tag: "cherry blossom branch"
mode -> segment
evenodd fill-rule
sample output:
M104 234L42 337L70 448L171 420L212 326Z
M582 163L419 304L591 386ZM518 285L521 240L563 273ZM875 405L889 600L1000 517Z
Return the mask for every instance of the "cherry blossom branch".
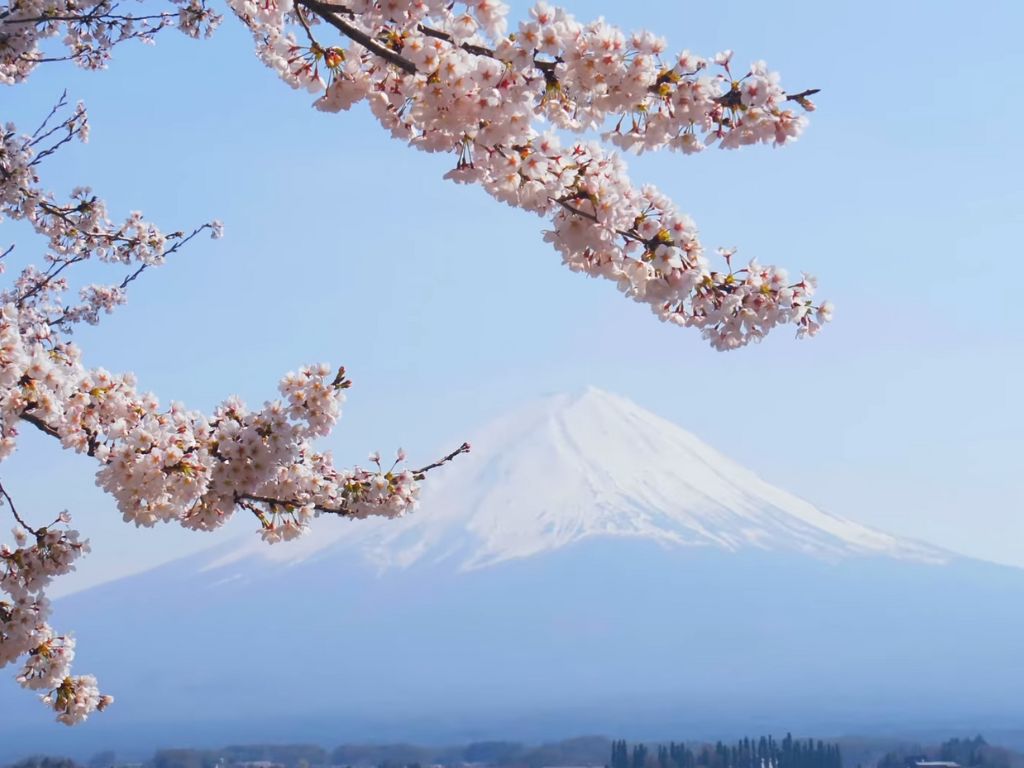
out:
M60 438L60 434L58 430L48 424L40 418L34 415L30 411L26 411L19 414L19 418L29 424L51 437Z
M251 31L261 59L289 84L321 95L314 104L320 111L343 111L363 100L390 134L428 152L451 152L457 160L447 179L480 186L497 200L548 218L545 236L571 270L614 281L627 298L646 304L661 320L698 329L715 348L726 351L757 341L779 325L795 325L798 336L814 335L831 316L831 304L814 302L815 278L790 279L785 270L750 260L742 270L731 267L732 251L719 249L729 269L711 269L694 224L654 187L633 185L621 158L594 141L562 140L558 130L580 134L598 130L606 142L624 150L698 152L711 145L731 149L753 144L785 145L798 138L807 120L788 108L793 103L810 112L816 88L788 93L763 62L755 62L743 75L734 75L731 50L707 60L687 52L667 57L664 41L647 32L627 34L601 20L582 24L562 9L539 2L514 33L508 32L505 6L496 0L474 0L463 12L454 7L398 3L352 7L323 0L297 0L294 13L266 7L253 0L227 0ZM312 33L315 19L330 26L348 40L347 48L325 47Z
M276 498L249 493L237 493L233 496L236 502L240 506L253 512L259 519L264 520L263 511L251 503L265 504L274 509L281 509L290 511L309 505L309 501L301 499L286 499ZM418 481L424 479L428 473L449 463L460 455L470 452L471 448L470 443L464 443L456 449L433 463L412 471L413 478ZM317 503L312 504L312 509L317 513L346 517L353 516L353 507L344 499L344 503L338 506L329 506ZM383 477L388 478L391 473L387 472Z
M710 61L686 52L667 57L665 42L647 31L627 34L601 20L582 24L562 9L539 2L514 33L508 33L507 8L497 0L474 0L465 7L409 3L345 5L319 0L297 0L295 6L228 0L233 11L250 27L262 59L292 85L320 93L316 108L337 112L365 99L386 130L424 150L454 152L459 160L448 178L481 186L498 200L548 217L551 224L545 235L572 270L615 281L628 298L647 304L660 319L699 329L715 348L732 349L758 340L779 324L795 325L798 335L814 335L831 316L831 305L813 301L813 280L790 281L781 269L749 262L743 281L718 283L706 263L693 223L685 223L686 237L662 239L651 249L648 235L604 248L608 230L630 233L639 217L667 232L678 230L682 214L655 189L633 186L620 160L589 142L538 155L541 130L604 131L602 139L618 148L640 152L663 149L692 153L713 145L730 149L752 144L787 145L799 135L807 121L787 108L791 103L812 111L816 88L788 93L762 62L755 62L744 75L733 74L732 51L721 52ZM58 27L91 29L99 16L123 37L136 33L107 0L81 10L64 0L47 0L57 4L44 15L69 19L34 28L24 44L36 52L40 34L53 35ZM200 0L176 0L181 9L177 25L193 37L216 23ZM556 200L569 199L582 190L595 206L588 228ZM313 35L313 20L328 24L350 43L347 49L323 47ZM85 66L103 66L109 46L95 46L92 31L82 47ZM590 165L570 173L571 189L559 183L581 152ZM10 31L33 26L15 23L19 13L4 18ZM295 35L297 26L310 43L300 46ZM507 153L510 147L519 147L522 163ZM28 75L15 67L14 80ZM795 291L778 287L806 285Z
M102 13L94 9L79 15L55 15L31 17L24 17L7 21L6 23L11 25L24 24L36 24L58 22L67 22L86 25L93 24L103 21L120 21L124 22L131 21L136 22L158 20L170 20L176 17L177 13L166 12L157 14L136 16L128 14Z
M578 199L579 198L561 199L550 198L552 202L558 205L572 215L584 218L595 223L600 223L600 219L592 212L585 211L570 204L570 200ZM616 230L615 233L625 238L641 243L645 243L644 239L634 232L625 230Z
M209 531L222 526L239 508L257 515L262 538L271 543L302 536L314 516L328 514L356 518L401 516L415 508L423 476L468 450L468 444L415 472L400 467L404 454L386 471L375 454L371 470L336 468L329 454L315 450L314 440L331 433L350 382L343 367L310 366L286 375L277 386L281 397L251 411L238 398L228 398L209 416L175 404L162 409L154 396L137 390L133 376L83 366L80 351L68 338L76 323L93 323L123 301L126 288L150 268L159 265L205 230L219 238L222 227L216 222L165 235L135 212L120 226L109 221L103 201L86 188L75 190L65 205L37 184L39 161L88 131L84 107L55 125L53 121L67 103L64 95L32 136L19 137L11 127L0 133L0 219L24 219L47 242L46 269L28 265L0 295L0 462L14 451L22 421L60 442L62 446L97 460L97 484L113 496L124 521L145 527L172 521L192 530ZM68 572L87 546L74 531L60 527L71 519L64 513L50 526L33 530L20 515L6 489L0 483L0 502L6 501L18 523L15 550L0 543L0 668L21 659L24 664L17 680L23 686L35 690L61 723L74 724L111 704L91 676L70 676L75 641L52 631L44 589L53 577ZM61 302L70 275L97 261L130 266L118 284L84 286L78 305Z
M77 532L63 528L71 520L65 511L47 526L35 530L20 516L7 489L0 482L0 494L21 527L14 529L15 549L0 543L0 668L23 657L24 663L16 679L22 687L40 692L40 700L55 713L58 721L69 725L86 719L91 712L104 709L114 700L109 696L101 695L92 676L72 676L70 670L76 644L72 638L56 634L47 621L51 607L44 591L54 577L71 572L77 558L88 551L88 542L79 541Z
M357 27L338 18L335 14L342 14L351 18L356 18L356 13L346 6L323 2L319 0L297 0L296 5L307 8L355 42L359 43L367 49L407 73L414 74L417 70L416 64L374 39ZM484 46L467 43L456 43L450 35L442 31L419 23L417 30L426 36L447 42L472 54L496 58L494 50ZM555 62L534 61L538 68L549 69L554 66Z
M49 436L60 440L62 437L60 430L48 424L42 419L31 412L39 405L35 403L29 403L28 409L18 414L18 418L35 427L40 431ZM83 434L84 453L90 457L95 457L100 446L100 443L95 433L87 431Z
M38 2L21 4L13 2L0 12L0 84L22 82L42 63L70 61L89 69L103 69L110 59L112 47L130 40L152 41L160 31L173 27L194 38L209 36L222 18L207 7L204 0L169 0L172 10L139 14L117 12L118 4L110 0L42 0ZM44 52L42 46L48 40L58 37L67 55Z
M418 70L416 64L385 45L354 25L338 18L337 13L355 19L358 15L347 6L314 0L296 0L296 6L307 8L349 38L408 74L415 74ZM418 24L416 28L424 36L445 42L470 54L500 60L495 50L486 46L456 40L453 35L423 24ZM555 71L558 65L565 62L560 56L551 61L533 57L533 65L542 72L550 84L556 83ZM791 94L785 94L785 100L792 101L805 105L809 96L819 93L821 89L814 88ZM739 106L742 101L738 90L728 92L718 99L724 106ZM656 92L661 82L650 86L651 92ZM300 13L297 18L306 26Z
M414 74L417 70L414 64L388 48L354 25L347 22L338 16L336 12L346 12L347 9L319 2L319 0L299 0L298 4L308 8L347 37L361 45L379 57L408 74Z
M58 130L67 122L64 121L59 125L44 134L43 133L49 123L67 104L67 91L65 88L59 98L54 104L50 111L30 137L30 143L34 145L39 142L45 140L54 130Z
M798 93L786 95L786 100L799 102L802 104L807 98L822 91L818 88L813 88L811 89L807 89Z

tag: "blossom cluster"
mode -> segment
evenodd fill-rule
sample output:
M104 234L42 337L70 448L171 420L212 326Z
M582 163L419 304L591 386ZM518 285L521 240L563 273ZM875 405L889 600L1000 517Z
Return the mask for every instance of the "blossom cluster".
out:
M98 461L97 484L113 496L124 521L146 527L172 522L201 532L217 529L239 509L255 515L263 538L271 543L299 537L316 515L399 517L414 508L425 472L468 450L464 445L440 462L418 470L404 468L401 457L387 469L374 454L370 467L340 468L312 443L336 426L349 382L344 370L316 364L286 375L278 385L280 397L252 410L233 396L207 415L175 403L163 407L153 394L140 390L133 375L87 366L70 336L76 323L94 323L124 301L129 284L204 229L219 238L222 227L215 221L191 232L165 234L136 211L120 224L109 220L103 201L87 189L76 189L65 202L39 187L38 164L68 141L86 138L88 122L80 105L65 119L25 137L8 124L0 137L0 218L25 220L47 243L44 264L25 266L0 295L0 462L16 449L19 434L27 425L55 438L66 448ZM15 515L21 525L18 548L0 550L4 571L0 576L0 667L26 657L19 681L26 687L43 691L42 700L56 711L59 721L72 724L112 701L100 695L91 676L72 677L68 671L75 649L71 638L55 635L45 621L50 609L44 591L51 578L71 570L73 560L88 549L75 532L49 528L34 530ZM84 285L75 302L67 301L68 277L88 262L121 268L126 276L117 283Z
M661 320L699 329L716 349L732 349L760 339L777 325L796 325L798 335L814 335L832 314L829 303L815 304L813 277L789 278L785 270L755 262L734 267L731 251L715 269L704 252L694 223L653 186L633 186L622 158L604 144L632 151L663 150L695 153L709 146L735 148L752 144L785 145L799 136L807 120L788 106L814 109L807 92L789 95L762 61L736 76L730 50L706 60L687 51L670 57L664 40L648 32L626 33L603 20L582 24L564 10L540 2L514 30L509 29L506 5L495 0L354 0L343 5L312 0L228 0L233 11L251 28L260 58L292 86L316 93L318 110L341 111L363 101L390 134L424 151L452 153L456 160L449 179L479 185L497 200L547 217L552 225L545 235L570 269L615 282L625 295L650 307ZM330 45L320 40L324 25L346 37L344 45ZM560 139L564 133L600 132L604 142Z
M88 543L80 541L77 532L63 527L71 518L64 513L51 526L34 530L23 523L14 530L16 548L0 544L0 667L25 659L17 680L25 688L41 692L41 699L56 712L59 721L69 725L82 721L93 711L102 710L114 700L111 696L100 694L93 676L72 676L70 669L75 647L73 638L56 634L47 621L51 607L43 591L53 578L73 570L75 560L88 551ZM4 489L5 498L13 511L13 504Z
M151 43L158 32L169 27L174 27L191 37L208 37L221 21L221 17L207 6L205 0L171 0L166 10L153 13L134 14L124 12L117 0L10 0L0 13L0 84L23 82L40 63L67 59L87 69L100 69L105 67L111 56L111 49L119 43L133 39ZM46 50L47 40L53 40L55 50Z
M509 23L507 6L498 0L352 0L340 3L317 0L227 0L232 10L252 31L259 57L289 84L316 94L316 108L336 112L365 101L380 123L396 137L426 151L452 153L456 163L448 178L479 185L498 200L546 217L551 224L545 235L570 269L614 281L627 297L647 305L662 320L699 329L716 349L731 349L759 340L777 325L795 325L798 335L814 335L831 316L831 304L816 303L813 277L789 278L784 270L751 261L741 267L730 258L710 263L693 224L657 188L633 185L621 158L605 146L634 151L665 150L695 153L709 146L733 148L754 144L785 145L800 136L807 119L794 108L813 111L812 92L788 93L763 61L737 71L730 50L705 59L688 51L670 55L665 40L645 30L629 34L601 19L584 24L563 9L539 2L517 26ZM174 9L146 16L124 15L107 0L16 0L0 19L0 80L19 82L45 57L39 41L63 33L68 56L86 67L103 67L114 44L137 36L150 42L156 31L174 25L193 36L208 35L220 20L201 0L174 0ZM560 140L558 133L599 133L604 142ZM116 289L91 297L106 309L123 299ZM322 41L324 26L341 35L341 41ZM685 238L671 236L685 223Z

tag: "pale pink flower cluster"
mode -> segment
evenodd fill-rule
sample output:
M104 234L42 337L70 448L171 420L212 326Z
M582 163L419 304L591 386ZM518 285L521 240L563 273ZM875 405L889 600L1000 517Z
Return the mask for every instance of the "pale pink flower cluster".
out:
M147 14L135 14L124 11L116 0L10 0L0 17L0 85L21 82L43 61L70 60L87 69L100 69L105 67L111 56L111 47L132 38L151 43L158 32L169 27L175 27L191 37L209 37L222 18L206 6L205 0L171 0L168 10Z
M56 712L58 720L70 725L86 719L91 712L103 709L113 701L112 697L100 694L92 676L75 677L69 673L75 647L73 638L56 634L47 622L51 607L43 591L53 578L73 570L75 560L88 551L88 542L80 542L76 531L62 528L71 519L63 513L51 526L35 530L25 527L14 528L16 548L0 544L0 668L25 658L17 680L24 688L42 692L39 698Z
M203 230L220 237L220 223L206 224L187 236L179 232L165 235L136 212L120 225L109 221L103 201L86 189L75 190L67 203L40 189L36 172L39 162L72 138L85 138L86 114L80 106L53 128L22 137L8 124L0 139L0 217L27 221L48 245L43 267L25 266L0 297L0 461L14 452L20 431L28 425L59 440L63 446L98 461L97 484L112 495L124 520L141 527L170 522L205 532L223 525L238 508L255 515L264 539L274 543L304 534L312 517L327 514L354 518L402 516L415 506L424 473L469 449L466 445L438 463L413 472L396 464L385 470L376 457L371 468L337 469L329 453L317 450L312 441L329 434L339 418L349 380L343 371L316 364L286 375L279 384L280 398L251 410L237 398L228 398L209 416L173 403L165 408L152 393L138 390L133 374L116 374L83 364L81 352L67 337L77 322L93 323L124 301L128 284ZM72 639L55 635L45 621L50 609L43 590L53 577L71 570L73 560L87 550L74 531L29 528L16 514L20 548L0 550L0 588L7 597L0 602L0 667L26 657L19 681L25 687L45 691L43 699L65 723L77 722L112 701L98 693L94 678L69 675L74 646ZM89 284L80 289L77 303L67 302L68 276L88 262L119 266L127 275L113 285Z
M602 20L583 25L562 9L539 3L514 31L508 32L507 9L501 2L448 3L437 0L357 0L342 4L308 0L228 0L233 10L252 30L261 59L291 85L318 94L317 109L342 111L363 100L390 133L425 151L454 153L457 163L448 178L479 185L499 201L548 217L552 225L546 236L572 270L614 281L628 297L648 305L662 320L699 329L716 349L732 349L760 339L776 325L795 325L799 335L813 335L832 314L829 305L815 305L813 279L788 280L784 270L751 262L735 269L730 258L714 269L705 256L695 225L653 186L634 187L622 159L596 141L562 140L553 130L598 131L613 146L636 151L667 149L691 154L713 144L727 149L757 143L781 146L799 137L807 119L788 108L789 102L813 110L806 92L789 96L763 62L754 63L742 76L733 76L732 52L720 53L711 62L688 52L668 57L665 41L647 32L628 34ZM320 40L325 25L348 40L340 47Z

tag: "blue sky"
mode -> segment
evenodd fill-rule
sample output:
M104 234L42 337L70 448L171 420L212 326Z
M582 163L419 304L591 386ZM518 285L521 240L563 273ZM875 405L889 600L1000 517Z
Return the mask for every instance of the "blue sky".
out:
M309 361L344 363L355 381L345 418L329 444L349 462L402 445L418 460L472 437L473 426L526 399L592 384L622 394L683 426L770 480L836 513L975 555L1024 566L1024 422L1020 402L1024 324L1016 272L1024 200L1021 108L1015 86L1024 60L1018 38L1024 7L1014 2L813 3L579 2L565 4L581 19L603 15L627 28L648 27L668 37L671 47L707 54L733 47L739 63L764 58L790 88L822 87L806 136L786 150L711 151L695 157L661 154L630 159L633 178L657 183L698 221L706 246L738 246L741 254L819 275L822 295L836 302L836 320L819 339L797 342L784 330L758 346L725 355L708 349L695 333L665 326L609 286L569 273L542 240L543 221L441 179L452 159L419 153L390 140L363 109L329 116L310 109L310 95L289 90L256 60L242 26L229 17L211 41L195 42L168 32L155 47L120 47L108 72L95 74L56 64L2 94L3 118L33 126L64 87L91 110L93 138L45 169L45 183L59 190L90 183L118 214L138 207L168 231L218 217L227 225L225 240L199 242L135 287L130 305L79 337L89 363L137 371L142 386L205 409L232 392L258 403L271 396L280 374ZM90 463L31 435L4 473L22 506L42 518L69 507L95 548L73 583L81 585L142 567L220 540L181 531L136 532L121 523L111 501L93 487ZM246 519L230 527L224 537L253 527ZM514 19L527 12L527 3L512 2Z

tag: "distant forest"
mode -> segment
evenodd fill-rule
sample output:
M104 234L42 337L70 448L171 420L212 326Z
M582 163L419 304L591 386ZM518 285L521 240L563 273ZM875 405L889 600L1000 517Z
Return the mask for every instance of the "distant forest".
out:
M907 768L920 761L939 761L954 762L965 768L1024 768L1024 760L1020 754L1006 749L988 744L982 736L978 735L974 738L954 738L932 747L910 746L889 752L878 761L877 768Z
M812 740L800 741L788 734L780 742L769 736L756 739L744 738L729 746L720 741L714 745L704 745L695 750L682 743L673 743L658 745L655 753L644 744L635 744L631 750L624 740L612 742L610 768L843 768L839 745Z
M789 735L778 741L771 737L745 738L732 743L635 743L598 737L583 737L533 746L511 741L489 741L443 747L431 747L403 744L343 745L330 750L317 745L259 745L231 746L218 749L161 749L144 760L123 757L112 752L102 752L83 762L61 757L30 757L5 768L238 768L255 762L287 768L463 768L620 768L912 768L920 760L955 762L964 768L1024 768L1024 755L988 744L982 737L952 739L933 746L869 738L847 739L837 742L795 739Z

